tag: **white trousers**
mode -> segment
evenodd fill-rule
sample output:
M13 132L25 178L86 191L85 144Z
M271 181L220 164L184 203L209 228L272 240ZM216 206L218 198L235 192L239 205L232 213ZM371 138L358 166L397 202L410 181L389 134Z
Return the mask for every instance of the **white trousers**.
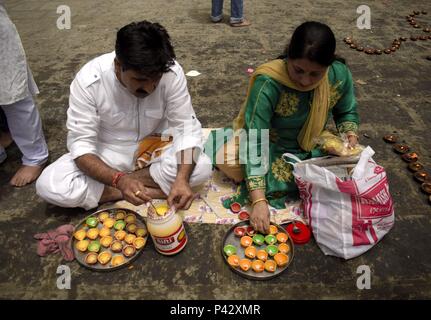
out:
M23 155L22 158L22 164L30 166L40 165L46 162L48 158L48 149L42 129L42 125L38 110L31 95L24 99L9 105L1 105L6 117L10 133L13 139ZM3 147L0 147L0 158L5 158L5 151Z
M105 185L85 175L76 165L70 154L70 153L64 155L45 169L36 182L36 192L41 198L50 203L63 207L81 207L87 210L97 207ZM177 173L177 165L176 158L172 147L164 152L158 161L151 164L150 169L150 174L153 179L160 187L164 193L168 195ZM190 185L194 187L206 182L210 178L212 170L212 165L209 157L202 152L190 178Z

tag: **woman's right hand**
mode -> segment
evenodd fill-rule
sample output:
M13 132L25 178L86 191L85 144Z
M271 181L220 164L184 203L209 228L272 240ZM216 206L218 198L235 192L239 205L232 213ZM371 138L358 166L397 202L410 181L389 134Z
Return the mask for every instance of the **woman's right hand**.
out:
M250 223L253 228L259 232L264 234L268 234L269 232L270 220L270 214L268 205L266 201L258 201L254 206L250 215Z

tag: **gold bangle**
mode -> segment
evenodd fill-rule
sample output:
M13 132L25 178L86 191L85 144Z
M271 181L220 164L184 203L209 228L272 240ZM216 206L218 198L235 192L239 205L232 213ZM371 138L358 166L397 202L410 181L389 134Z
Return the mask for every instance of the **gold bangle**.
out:
M263 201L265 201L268 205L268 200L265 198L260 198L252 202L251 206L254 207L256 203Z

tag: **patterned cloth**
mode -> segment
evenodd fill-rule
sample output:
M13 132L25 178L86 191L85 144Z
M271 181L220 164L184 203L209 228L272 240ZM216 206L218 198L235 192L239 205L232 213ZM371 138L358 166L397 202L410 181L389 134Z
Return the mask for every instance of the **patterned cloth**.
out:
M187 210L179 210L179 214L182 216L183 220L190 223L234 224L240 221L237 214L232 213L229 209L224 208L222 203L224 199L231 196L236 192L238 185L228 178L219 170L214 170L211 178L202 186L194 190L198 194L191 207ZM295 220L304 222L302 218L301 202L299 200L287 204L285 209L277 209L270 206L271 221L279 224L283 224ZM147 217L147 207L145 204L140 206L135 206L126 201L122 200L115 203L110 203L102 205L97 210L109 208L127 208L135 211L143 217ZM247 205L241 209L251 212L251 208Z

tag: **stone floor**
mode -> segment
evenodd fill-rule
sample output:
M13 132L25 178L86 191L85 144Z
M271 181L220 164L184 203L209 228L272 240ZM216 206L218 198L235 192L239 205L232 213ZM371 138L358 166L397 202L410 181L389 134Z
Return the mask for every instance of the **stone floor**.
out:
M335 33L338 43L338 53L346 59L354 77L361 121L361 142L371 146L376 151L375 160L387 169L396 210L396 223L389 235L371 251L350 261L324 256L314 242L296 247L295 258L287 271L277 278L264 282L254 282L241 278L226 267L220 255L220 242L229 226L209 225L188 225L187 230L191 240L184 251L176 257L165 257L156 253L151 242L131 268L109 273L93 273L79 266L76 262L64 263L59 256L38 258L33 234L67 223L75 224L88 214L80 209L64 209L47 204L36 197L34 184L17 190L7 183L19 165L20 154L15 145L8 149L9 158L0 168L0 298L17 299L87 299L92 298L141 299L431 299L431 206L401 159L382 140L382 136L395 131L418 152L423 163L431 168L431 134L429 122L431 118L431 62L424 58L431 53L431 41L408 41L393 55L371 56L349 49L341 40L350 35L362 43L378 46L388 46L394 38L421 33L406 23L405 16L414 9L427 10L430 14L418 17L421 24L431 26L431 5L422 1L366 1L371 9L372 30L359 30L356 26L356 5L348 1L303 1L277 0L245 1L245 14L253 24L247 28L232 28L226 23L212 24L209 19L211 1L193 0L154 0L150 1L124 0L65 1L72 13L72 29L60 30L56 28L58 2L45 0L6 1L9 13L18 29L41 94L37 97L52 162L66 151L66 132L65 125L69 85L79 68L90 59L100 54L113 50L116 30L129 22L144 19L159 22L167 28L174 42L178 59L185 71L198 70L202 75L187 80L196 112L204 127L226 126L236 114L246 92L248 67L255 67L281 53L295 27L305 20L319 20L329 24ZM56 285L58 265L69 265L72 272L71 290L59 290ZM367 265L372 269L371 290L360 290L356 287L357 267ZM228 18L229 1L225 5L225 22Z

